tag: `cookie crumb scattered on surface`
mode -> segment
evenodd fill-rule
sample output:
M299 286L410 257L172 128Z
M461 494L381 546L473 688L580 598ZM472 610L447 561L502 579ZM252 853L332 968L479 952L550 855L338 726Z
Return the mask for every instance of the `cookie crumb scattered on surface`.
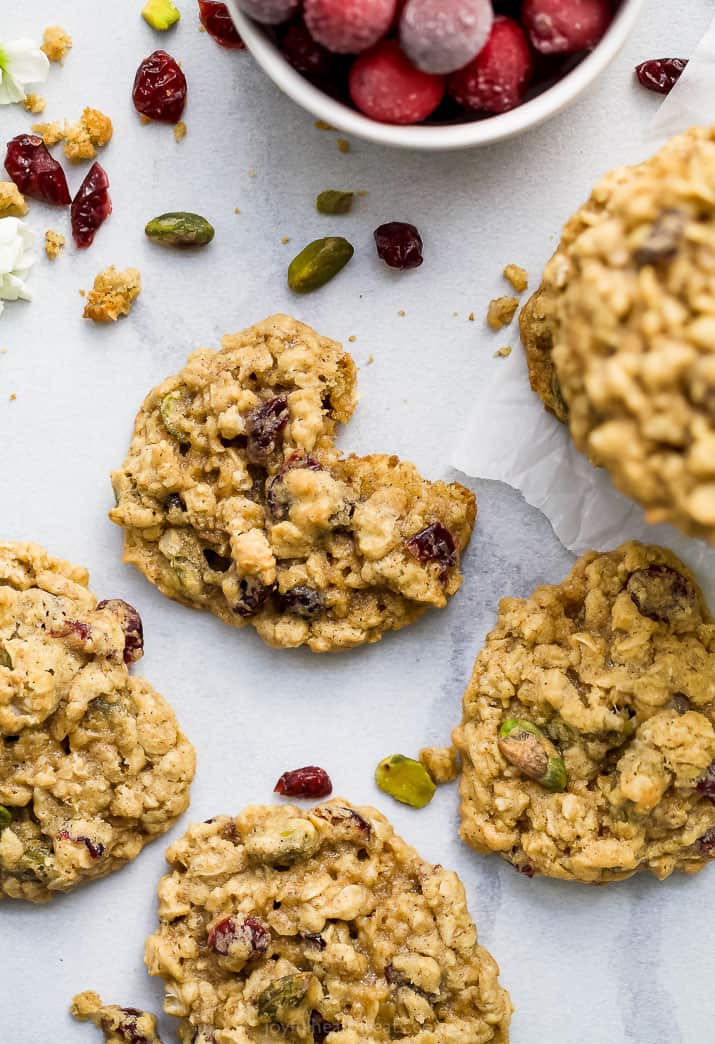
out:
M162 1044L157 1030L157 1018L151 1014L135 1008L125 1008L115 1005L105 1005L95 991L86 991L74 997L70 1010L74 1018L82 1022L91 1022L104 1033L106 1044L114 1044L119 1041L135 1041L144 1044Z
M321 119L317 119L314 124L315 128L322 131L327 131L332 132L337 129L327 122Z
M86 292L84 289L80 289L79 291L79 295L84 298L85 296L86 298Z
M96 155L96 149L106 146L113 136L113 125L111 119L97 109L85 108L79 121L75 124L65 125L65 136L64 153L71 162L79 162L83 160L94 159Z
M522 293L527 290L529 285L528 274L524 268L512 263L507 265L503 271L503 276L512 286L517 293Z
M444 784L452 782L458 777L460 769L460 755L454 746L447 747L426 747L419 751L419 761L427 771L435 784Z
M371 353L368 357L366 361L366 365L372 365L374 362L374 355Z
M40 114L46 109L46 99L38 94L29 93L22 102L24 108L30 113L35 115Z
M179 121L174 127L174 131L173 131L176 142L178 143L183 140L187 133L187 127L185 121Z
M346 153L350 152L350 145L349 141L343 138L337 139L337 144L338 148L341 153Z
M41 136L45 145L49 148L61 141L65 138L65 126L63 122L56 121L45 123L36 123L32 125L33 132Z
M15 393L11 393L9 397L9 401L16 401L16 400L17 397Z
M18 188L13 182L0 181L0 218L9 216L22 217L28 213L28 207L23 195Z
M368 194L369 193L365 190L360 190L356 192L357 196L361 198L365 198Z
M351 343L355 343L357 339L356 335L350 335L347 340Z
M65 236L51 229L46 231L45 236L45 251L48 258L53 261L59 256L66 243Z
M133 302L141 290L141 277L139 271L133 267L119 272L113 265L96 275L93 288L88 295L83 317L98 322L114 322L122 315L128 315Z
M281 239L281 243L284 245L289 244L291 240L289 236L283 236Z
M503 327L511 323L519 306L519 300L514 297L504 296L492 300L489 305L487 316L487 321L490 327L494 330L499 330Z
M73 44L72 38L61 26L49 26L44 31L41 49L45 54L50 62L61 62L66 56L71 49Z
M512 348L507 346L499 349L494 353L494 357L506 358L510 356L512 352Z
M406 311L402 309L399 309L397 315L398 313L398 316L402 317L406 316Z
M248 177L253 178L257 177L257 173L255 169L251 168L250 168L247 173L248 173Z
M143 125L147 125L151 123L151 119L147 116L142 114L141 116L140 114L140 123Z
M469 321L474 322L475 320L475 314L474 312L470 312L468 319Z

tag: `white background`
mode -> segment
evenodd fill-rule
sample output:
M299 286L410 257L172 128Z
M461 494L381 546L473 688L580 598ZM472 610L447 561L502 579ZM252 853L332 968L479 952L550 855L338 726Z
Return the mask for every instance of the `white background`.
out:
M181 366L189 350L283 309L339 340L354 334L363 402L340 442L346 451L393 451L414 460L428 477L448 477L447 462L483 375L503 363L492 352L516 339L514 330L493 336L482 321L489 298L507 291L499 275L505 262L524 263L536 279L561 224L605 169L637 155L637 140L658 103L631 81L634 62L666 53L687 56L712 17L712 0L652 0L624 53L579 105L531 134L487 150L439 156L391 152L354 141L349 155L265 79L247 54L223 52L198 27L193 0L179 0L185 18L171 35L158 37L140 19L141 0L0 0L0 38L40 35L44 24L60 22L73 34L76 46L63 67L51 70L46 118L76 118L86 104L109 112L116 137L101 158L111 178L114 213L86 254L70 248L53 266L43 258L32 278L35 303L9 305L0 322L1 533L3 538L41 541L54 553L89 566L98 596L128 598L143 614L148 643L140 671L171 700L199 755L190 816L200 819L271 798L272 785L283 769L316 762L330 770L338 794L380 806L424 856L460 871L483 942L496 955L516 1007L513 1044L699 1044L713 1039L713 948L715 871L662 884L646 876L599 890L520 876L498 858L475 855L457 839L456 789L441 788L429 809L415 813L375 791L371 773L382 755L447 741L474 658L502 595L526 595L539 582L561 580L571 561L542 517L505 486L476 482L481 514L465 564L466 584L448 609L370 648L330 657L270 650L248 629L241 632L167 601L120 560L122 534L105 519L112 500L107 473L124 459L135 411L151 386ZM109 1001L159 1010L163 989L142 970L142 941L155 925L155 887L164 865L161 839L124 871L42 908L6 902L0 913L1 1044L90 1041L92 1031L71 1021L65 1011L75 991L95 987ZM161 45L180 58L189 80L188 137L177 146L170 127L140 125L129 100L134 71L141 58ZM288 261L310 238L342 231L356 246L356 258L336 281L310 298L295 299L284 285ZM82 320L82 289L107 264L139 266L145 287L130 318L105 330ZM144 241L145 220L172 208L200 210L216 225L216 241L201 255L176 256ZM416 222L425 239L425 264L412 274L392 273L373 256L372 229L392 218ZM315 214L313 196L326 187L366 190L351 216L332 219ZM0 109L1 142L28 128L33 119L17 106ZM33 203L29 221L40 235L49 226L64 231L67 215ZM84 169L69 172L75 190Z

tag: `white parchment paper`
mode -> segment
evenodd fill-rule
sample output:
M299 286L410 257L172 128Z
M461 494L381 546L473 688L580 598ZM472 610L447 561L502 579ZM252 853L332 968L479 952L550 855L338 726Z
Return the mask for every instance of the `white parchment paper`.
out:
M518 347L504 363L490 368L476 394L473 413L453 456L453 465L469 476L502 481L521 491L527 502L543 511L562 543L577 555L589 549L608 550L628 539L638 539L671 547L698 572L711 597L715 594L715 550L701 541L687 538L668 525L652 526L645 521L643 509L615 489L606 471L592 467L587 458L576 449L566 427L544 410L540 400L530 387L524 352ZM676 87L671 91L643 136L643 159L673 135L699 124L711 123L715 117L715 18ZM538 285L538 274L532 274L532 290ZM584 184L584 199L591 185Z

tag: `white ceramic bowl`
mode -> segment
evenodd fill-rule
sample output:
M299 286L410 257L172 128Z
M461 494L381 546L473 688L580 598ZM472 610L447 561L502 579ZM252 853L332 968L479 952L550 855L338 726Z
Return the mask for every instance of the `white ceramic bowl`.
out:
M239 10L236 0L226 0L229 10L244 41L256 60L279 88L310 113L346 133L377 143L394 147L439 151L465 148L492 143L518 134L541 123L570 105L613 60L625 42L646 0L624 0L607 33L592 53L562 79L533 99L506 113L485 118L441 125L394 126L371 120L354 109L330 97L297 72L284 57L264 27L254 22Z

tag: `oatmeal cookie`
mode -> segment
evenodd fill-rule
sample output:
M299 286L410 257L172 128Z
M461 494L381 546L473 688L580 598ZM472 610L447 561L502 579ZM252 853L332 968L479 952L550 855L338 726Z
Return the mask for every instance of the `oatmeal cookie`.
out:
M0 897L42 902L89 879L103 876L135 857L149 840L165 832L187 807L194 770L194 750L181 733L171 708L143 679L130 676L127 667L144 653L139 613L121 599L98 602L88 588L87 570L52 557L36 544L0 543Z
M463 721L452 737L463 756L461 834L477 851L496 851L523 872L594 883L622 879L644 869L663 879L676 870L696 873L715 855L715 626L694 577L670 551L633 542L609 553L584 555L561 585L538 587L529 599L507 598L501 601L498 622L477 659L464 699Z
M429 607L443 607L460 586L459 555L469 540L476 511L473 494L460 485L424 481L413 465L385 455L341 458L333 444L337 425L348 421L356 404L354 362L340 346L287 316L275 316L241 333L224 338L219 353L205 348L194 353L183 370L151 392L139 412L127 461L112 477L117 502L109 517L126 529L124 558L137 566L163 593L189 606L208 609L235 627L251 623L268 644L284 648L305 645L318 652L378 641L384 632L411 623Z
M99 995L91 991L87 991L74 997L70 1012L78 1021L91 1022L104 1033L105 1044L163 1044L157 1032L157 1021L154 1015L132 1008L124 1008L114 1005L104 1005Z
M456 874L428 863L400 839L380 812L335 800L306 812L294 806L250 806L234 819L225 815L194 826L166 852L171 869L159 885L159 929L147 940L145 958L150 974L163 977L166 992L165 1011L181 1019L180 1038L185 1043L267 1044L271 1040L350 1044L376 1044L398 1038L415 1044L506 1044L512 1007L507 992L499 985L497 963L477 942L477 931L467 909L464 889Z
M596 187L589 201L566 225L559 248L547 266L541 286L521 314L521 325L532 385L547 407L568 425L577 447L610 471L617 488L642 504L650 522L671 522L686 532L715 544L715 130L696 129L673 140L643 165L611 171Z

